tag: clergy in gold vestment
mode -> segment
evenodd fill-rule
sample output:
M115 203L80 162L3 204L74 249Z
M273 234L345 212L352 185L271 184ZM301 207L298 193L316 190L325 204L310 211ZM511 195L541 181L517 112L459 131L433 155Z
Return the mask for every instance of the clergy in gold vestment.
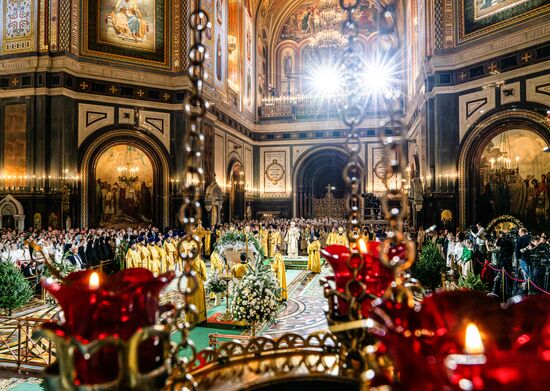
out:
M166 252L164 248L163 243L161 238L157 237L156 242L156 247L159 254L160 260L160 273L166 273L168 269L167 253Z
M147 244L147 240L145 237L141 237L138 241L139 241L139 243L136 247L141 259L141 267L145 268L150 270L151 257L151 253L148 248L146 242Z
M194 323L198 323L197 324L205 322L207 319L206 305L205 288L204 284L205 284L207 277L207 271L206 266L204 262L199 255L193 261L192 266L192 270L196 273L197 279L197 288L195 292L189 297L189 303L194 305L196 307L197 313L194 317Z
M219 277L222 274L224 265L222 260L217 251L213 251L210 257L211 267L211 271L218 274ZM215 298L216 294L212 291L210 294L210 299L211 299Z
M176 247L170 236L165 240L164 245L164 249L166 253L167 266L168 270L175 270L175 264L177 257L178 259L177 251Z
M321 269L320 258L320 250L321 246L319 240L315 237L313 241L308 246L308 264L307 269L313 273L320 273Z
M269 257L269 231L264 227L266 226L262 226L259 231L259 239L264 252L265 257Z
M149 270L153 273L157 275L160 274L160 254L157 247L154 242L156 240L152 237L149 241L148 249L149 249L151 256L149 266Z
M135 268L141 267L141 259L140 255L137 250L135 241L133 239L130 243L130 246L127 252L125 257L125 261L126 269Z
M204 255L205 254L205 250L206 244L205 246L204 240L206 235L206 231L202 225L201 219L200 221L199 219L198 224L193 233L199 238L202 245L201 253Z
M212 232L210 229L206 229L205 233L204 244L204 254L208 256L211 254L211 240Z
M272 227L269 236L269 252L268 257L272 257L274 256L276 251L275 250L276 246L278 246L282 245L283 239L282 241L282 236L280 232Z
M231 267L231 272L234 277L235 278L239 280L250 270L250 266L248 263L247 254L243 252L240 256L240 263L235 265Z
M339 245L348 247L349 246L349 242L347 236L347 235L344 231L343 227L339 227L337 232L332 232L327 239L327 246L330 245Z
M287 292L286 279L286 270L284 261L283 257L278 248L276 248L274 257L271 264L271 268L279 282L280 287L282 290L280 300L287 300L288 296Z

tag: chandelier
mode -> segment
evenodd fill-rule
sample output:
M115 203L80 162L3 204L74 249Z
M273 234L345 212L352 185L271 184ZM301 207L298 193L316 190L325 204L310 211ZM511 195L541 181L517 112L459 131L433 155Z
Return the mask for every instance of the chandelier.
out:
M338 48L343 47L346 43L346 38L340 31L341 25L345 18L345 15L337 5L338 4L333 4L332 0L324 0L319 9L319 14L315 15L314 24L314 33L310 40L309 45L316 48Z
M508 132L506 131L501 134L498 148L498 157L492 157L489 161L490 165L489 174L489 178L495 179L505 183L513 182L513 180L519 173L519 157L515 158L516 168L512 166L513 162L510 153L511 150Z
M139 178L138 177L139 168L133 163L132 148L130 145L127 145L126 148L124 160L125 163L117 168L118 174L119 172L118 180L123 183L130 186L137 182Z

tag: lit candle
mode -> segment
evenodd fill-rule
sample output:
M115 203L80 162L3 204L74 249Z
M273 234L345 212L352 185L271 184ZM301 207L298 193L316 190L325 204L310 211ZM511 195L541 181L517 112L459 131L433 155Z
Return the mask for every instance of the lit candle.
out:
M484 389L484 382L481 376L481 369L482 365L486 364L487 360L486 356L484 355L485 351L481 336L476 325L470 322L466 327L465 338L464 354L451 354L445 359L445 364L449 371L451 383L458 385L462 390L477 390Z
M99 276L97 272L93 272L90 276L88 285L90 290L97 290L99 287L100 283Z

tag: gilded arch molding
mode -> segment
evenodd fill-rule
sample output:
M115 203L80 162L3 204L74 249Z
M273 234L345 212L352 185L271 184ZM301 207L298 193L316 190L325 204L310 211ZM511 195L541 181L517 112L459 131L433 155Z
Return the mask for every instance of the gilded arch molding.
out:
M547 131L550 135L550 127L546 117L534 111L523 109L508 109L497 112L482 120L468 130L463 140L460 150L458 160L459 186L459 223L461 227L466 227L467 211L467 165L472 152L478 145L479 137L486 132L508 120L525 121L527 125L535 125Z
M147 146L149 153L154 153L152 161L153 165L159 165L158 172L161 188L162 210L160 215L162 227L168 226L169 222L169 198L170 166L166 152L152 138L137 130L131 129L121 129L114 131L109 131L95 138L85 147L84 154L82 155L80 168L81 176L81 225L88 226L90 222L89 209L89 178L90 169L95 157L99 156L98 148L105 146L111 146L129 141L137 146Z

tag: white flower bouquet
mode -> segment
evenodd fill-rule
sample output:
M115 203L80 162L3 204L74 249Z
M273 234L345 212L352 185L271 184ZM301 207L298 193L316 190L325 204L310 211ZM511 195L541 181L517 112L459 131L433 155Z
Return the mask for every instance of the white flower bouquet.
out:
M241 280L234 291L231 306L231 311L234 319L248 324L252 326L260 323L269 322L275 322L278 305L277 297L279 297L281 289L279 287L277 282L266 268L262 267L261 268L249 271Z

